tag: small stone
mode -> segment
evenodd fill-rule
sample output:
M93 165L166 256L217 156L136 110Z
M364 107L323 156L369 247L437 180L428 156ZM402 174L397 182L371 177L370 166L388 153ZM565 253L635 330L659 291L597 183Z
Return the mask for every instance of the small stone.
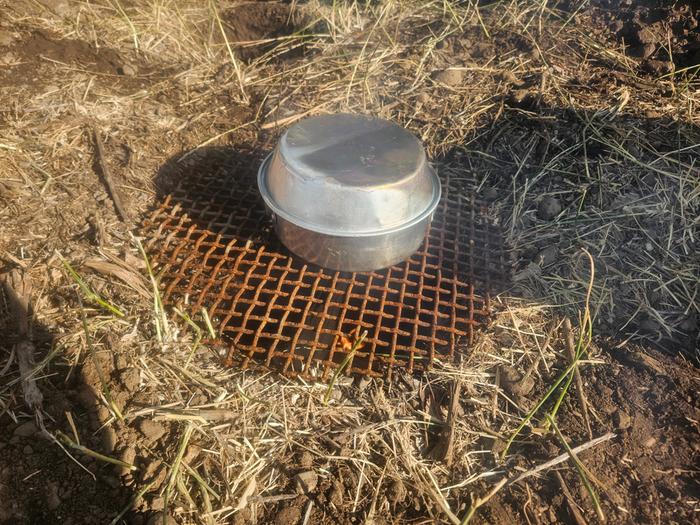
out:
M120 380L128 392L133 392L137 390L140 384L141 377L140 372L137 368L128 368L130 369L123 370L120 374Z
M511 98L516 105L522 104L527 98L531 96L530 90L525 89L519 89L512 92Z
M464 77L464 71L460 69L446 69L441 71L440 71L434 75L434 80L440 83L444 84L448 86L455 86L459 85L462 81Z
M13 436L20 437L29 437L35 434L38 430L36 424L30 420L18 426L13 432Z
M343 502L344 485L340 481L336 480L331 488L329 498L331 503L337 507L335 508L340 508Z
M657 440L655 437L651 437L647 439L643 444L645 447L650 448L654 446L657 442Z
M148 419L143 419L139 424L138 428L141 433L146 437L149 443L153 442L157 440L165 434L167 430L164 425L158 422Z
M624 23L620 19L616 19L611 22L609 28L610 26L611 31L615 33L619 33L624 27Z
M168 469L164 468L162 462L152 458L150 461L146 460L144 469L142 471L143 480L152 483L154 487L160 486L166 478L168 473Z
M631 418L625 411L619 410L613 414L613 420L614 423L617 428L623 430L629 428L631 425Z
M425 105L426 104L430 101L432 97L427 93L425 91L420 93L417 97L417 101L421 104Z
M537 213L537 217L543 220L550 220L556 217L562 210L562 205L559 199L551 196L546 196L548 197L543 198L538 207Z
M295 481L296 491L301 494L308 494L313 492L317 486L318 482L318 477L315 472L310 470L297 474L294 479Z
M123 64L123 65L117 68L117 73L120 75L127 76L131 77L136 75L137 73L136 69L134 67L129 64Z
M168 514L164 514L163 512L157 512L151 516L148 520L146 525L177 525L176 521L173 517Z
M404 501L408 493L404 484L400 479L396 478L389 485L387 493L387 496L390 502L395 505Z
M26 445L23 449L23 453L26 455L30 455L34 452L31 446L30 445Z
M299 463L301 467L308 468L312 466L313 464L313 456L310 452L306 451L305 451L303 452L302 452L299 459Z

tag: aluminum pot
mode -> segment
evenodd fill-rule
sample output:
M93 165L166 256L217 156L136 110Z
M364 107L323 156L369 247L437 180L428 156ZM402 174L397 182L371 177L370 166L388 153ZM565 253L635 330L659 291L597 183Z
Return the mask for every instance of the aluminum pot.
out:
M290 127L283 135L276 148L263 162L258 173L258 187L265 204L272 215L278 237L289 250L307 261L327 268L345 271L370 271L394 265L408 258L420 247L440 198L441 189L439 179L429 164L420 141L405 129L389 121L353 114L335 114L308 118Z

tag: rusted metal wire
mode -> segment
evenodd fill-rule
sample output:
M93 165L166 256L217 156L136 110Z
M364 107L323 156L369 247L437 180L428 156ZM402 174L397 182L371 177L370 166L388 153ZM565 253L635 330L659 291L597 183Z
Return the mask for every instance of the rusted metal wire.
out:
M391 373L395 367L404 367L411 371L426 369L435 359L450 360L457 349L468 348L474 341L475 330L486 321L490 310L488 294L504 285L508 274L501 232L485 215L485 205L476 200L465 184L442 174L443 195L422 248L404 263L379 271L363 273L336 272L309 265L291 254L278 242L257 192L253 168L245 166L189 173L144 224L148 251L158 269L165 304L176 304L194 314L205 307L227 348L226 363L244 368L257 364L291 375L326 379L347 355L355 333L368 330L364 344L354 353L347 372L373 376Z

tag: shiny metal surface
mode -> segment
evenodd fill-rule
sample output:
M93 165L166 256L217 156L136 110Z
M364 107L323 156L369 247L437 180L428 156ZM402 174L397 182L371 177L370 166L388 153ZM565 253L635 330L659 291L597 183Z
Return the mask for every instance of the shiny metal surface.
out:
M428 163L422 146L416 137L394 123L360 115L340 114L313 117L300 122L285 132L274 152L265 160L258 173L258 186L265 203L274 216L278 236L291 251L311 262L330 268L351 271L371 270L386 267L406 259L420 246L440 197L440 182Z

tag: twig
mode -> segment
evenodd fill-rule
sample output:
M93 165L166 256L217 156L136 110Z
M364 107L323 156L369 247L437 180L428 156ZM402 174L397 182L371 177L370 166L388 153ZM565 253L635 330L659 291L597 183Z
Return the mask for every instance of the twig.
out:
M292 123L311 114L318 114L320 109L329 104L323 103L306 111L292 115L276 120L264 123L260 127L261 130L265 130L270 129L277 127L281 127Z
M574 369L574 379L576 383L577 391L577 395L581 408L589 439L593 437L589 418L586 398L584 393L583 384L578 365ZM567 350L572 364L577 362L576 351L572 326L569 318L567 316L564 320L564 326Z
M154 482L150 482L145 485L130 499L128 503L120 512L110 523L110 525L116 525L127 512L133 508L135 503L153 486Z
M122 202L110 170L107 164L105 155L103 142L97 129L93 129L93 133L97 152L97 156L101 171L109 194L114 204L116 210L122 221L129 222L130 218L125 209Z
M542 471L564 462L570 457L567 452L532 469L521 474L514 479L509 484L518 482ZM616 434L609 432L599 437L591 440L570 450L575 454L577 454L604 442L616 437Z
M267 503L271 503L293 499L294 499L300 496L296 493L283 494L268 496L253 496L249 499L249 503L260 503L264 504Z
M577 525L588 525L585 519L578 508L568 487L564 479L558 471L554 471L555 476L566 498L568 506Z
M306 508L302 525L306 525L309 521L314 502L314 500L310 498Z
M482 498L477 498L473 503L469 510L459 525L466 525L472 518L477 509L485 504L506 484L508 480L504 477L495 485L487 495Z
M155 324L157 338L160 344L163 344L165 337L169 338L170 331L167 317L161 297L157 280L147 254L140 240L132 234L131 236L133 241L137 246L145 263L147 273L151 282L153 293L154 324Z
M457 408L458 409L461 390L461 382L457 379L453 386L451 394L451 402L448 411L446 423L443 427L442 438L445 441L444 454L443 458L448 468L452 465L454 452L454 444L456 429Z
M43 399L43 395L36 383L33 373L36 365L34 356L36 348L32 340L32 317L31 294L32 286L28 276L15 269L4 276L2 283L8 300L10 311L15 322L17 342L14 347L14 351L17 358L25 402L35 413L37 420L41 425L42 416L41 412Z
M438 504L449 519L454 525L460 524L458 517L451 511L450 507L433 476L429 470L426 467L422 466L423 472L418 471L424 482L427 482L428 493L434 501L434 502Z

